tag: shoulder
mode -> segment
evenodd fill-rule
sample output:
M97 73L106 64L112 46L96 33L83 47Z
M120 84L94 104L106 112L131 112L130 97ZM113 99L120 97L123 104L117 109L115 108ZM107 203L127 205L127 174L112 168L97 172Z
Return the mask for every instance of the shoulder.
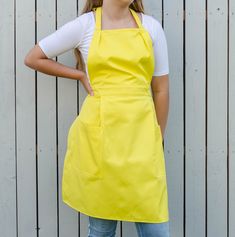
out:
M90 29L93 25L93 21L92 14L94 13L90 12L85 12L87 13L83 13L75 18L67 24L67 28L68 28L76 34L80 39L86 35L90 30Z
M76 23L79 23L83 25L87 25L91 22L92 18L92 14L94 13L90 12L85 12L87 13L83 13L74 19L75 24Z
M165 33L163 28L159 20L158 20L154 17L151 15L146 14L142 13L141 12L142 16L142 23L145 28L146 29L147 29L151 36L154 43L158 38L158 40L164 38L165 38Z
M151 15L146 14L142 13L141 12L142 16L142 22L145 27L147 27L156 32L156 31L160 31L163 30L162 26L159 20L158 20L154 17Z
M91 26L93 22L93 13L91 12L85 12L87 13L83 13L75 18L71 21L69 23L74 27L79 27L85 29L89 28L89 26Z
M65 30L72 31L70 30L75 30L79 28L80 29L84 29L90 24L91 20L91 15L89 11L88 13L84 13L74 18L60 26L59 29L60 31Z

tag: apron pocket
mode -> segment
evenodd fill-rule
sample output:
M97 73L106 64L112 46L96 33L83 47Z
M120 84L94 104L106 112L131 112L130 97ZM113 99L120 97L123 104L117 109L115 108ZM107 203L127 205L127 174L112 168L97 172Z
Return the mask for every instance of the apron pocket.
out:
M162 142L161 130L159 125L156 125L155 128L156 147L156 152L154 156L154 165L156 169L156 175L157 177L161 177L165 176L165 165L164 152Z
M76 173L79 175L84 175L87 179L94 180L100 178L101 172L101 146L102 144L101 139L101 135L102 129L100 125L100 99L97 97L86 97L84 101L80 110L79 114L71 125L68 136L68 150L66 156L67 163L69 163L72 170Z
M158 123L155 110L154 103L152 99L151 98L151 102L152 110L151 108L153 120L154 126L154 130L155 150L153 158L153 160L155 171L155 177L160 178L161 178L165 176L165 163L163 146L162 142L163 142L160 125Z
M74 148L76 152L77 167L78 171L85 175L95 179L100 178L101 174L101 135L100 112L100 96L92 96L88 94L83 103L78 116L78 125L74 141L75 141Z
M162 143L163 141L162 134L161 131L161 127L160 126L156 121L155 125L155 129L156 137L158 140L159 138Z
M101 171L101 127L99 126L95 126L85 123L81 120L78 117L78 124L76 134L74 134L73 145L72 149L73 155L76 161L76 167L78 170L78 172L82 172L84 175L93 177L95 179L100 177Z
M100 96L95 96L97 95L92 96L89 94L88 94L83 103L79 113L79 120L83 122L83 124L93 127L101 126L100 115L101 111L100 110L101 99Z
M152 114L154 122L155 133L157 141L159 139L160 139L162 143L163 139L161 132L161 129L159 124L157 120L157 117L155 108L154 103L152 98L151 98Z

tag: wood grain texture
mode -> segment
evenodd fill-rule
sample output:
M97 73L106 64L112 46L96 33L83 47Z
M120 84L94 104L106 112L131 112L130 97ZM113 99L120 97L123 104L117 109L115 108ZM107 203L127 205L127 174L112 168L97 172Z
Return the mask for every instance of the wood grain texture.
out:
M227 163L227 88L228 70L227 72L228 55L227 46L228 48L227 35L227 2L220 0L208 0L208 19L207 28L208 26L207 49L207 68L208 66L207 75L207 237L218 236L227 236Z
M16 156L17 160L17 211L18 237L30 236L35 237L37 236L37 214L38 212L36 203L37 201L37 185L36 162L36 154L37 150L36 143L36 96L35 89L36 85L35 80L35 72L24 65L24 60L26 53L35 45L35 2L30 0L21 0L16 2L16 59L15 57L16 65L16 142L16 148L17 152Z
M228 187L228 210L227 208L228 214L228 236L230 237L235 236L235 225L233 224L235 219L235 161L235 44L234 46L235 38L235 1L231 0L229 2L229 21L228 26L229 34L228 61L228 74L229 78L228 85L228 126L227 130L228 136L228 145L229 143L228 150L228 182L229 180Z
M169 74L170 92L170 105L167 125L164 137L164 148L168 188L169 210L170 222L170 230L173 236L178 237L182 237L184 232L184 186L185 182L184 177L184 165L185 161L184 150L184 112L185 108L184 101L185 100L184 95L184 49L183 20L184 16L183 5L183 1L175 0L177 1L164 1L164 19L163 24L168 44L169 64L170 70Z
M0 8L0 63L0 112L0 228L2 236L16 236L17 231L16 214L17 207L16 204L16 156L15 132L16 128L15 119L15 64L14 60L15 48L15 43L14 39L15 35L15 25L14 21L15 17L14 12L14 1L1 0L0 2L1 6L6 6Z
M56 114L57 110L56 99L56 78L39 72L37 74L37 138L38 148L37 152L38 160L38 202L38 217L39 233L41 237L56 236L58 231L58 223L57 216L58 212L57 207L57 149L56 141L57 137L57 125ZM56 16L55 1L39 0L41 1L37 1L37 42L48 35L56 29Z
M57 78L57 105L58 129L57 133L58 137L58 181L59 185L58 189L59 191L58 195L59 199L59 233L61 237L68 236L78 236L79 230L79 219L78 212L72 209L62 201L62 197L61 188L64 160L66 150L67 142L68 131L72 123L76 117L78 112L78 103L77 84L77 80L74 80L66 78ZM61 0L57 0L57 29L69 21L75 19L77 15L77 2L74 0L69 0L65 1ZM71 51L66 52L58 57L58 61L63 64L73 67L75 67L75 60L72 49Z
M185 92L185 162L185 218L186 225L185 228L185 235L192 237L205 237L206 203L206 194L205 190L206 180L205 168L206 150L206 139L205 135L206 131L206 68L206 37L205 30L206 26L205 21L205 4L204 0L198 1L191 0L186 2L185 9L185 78L184 82Z

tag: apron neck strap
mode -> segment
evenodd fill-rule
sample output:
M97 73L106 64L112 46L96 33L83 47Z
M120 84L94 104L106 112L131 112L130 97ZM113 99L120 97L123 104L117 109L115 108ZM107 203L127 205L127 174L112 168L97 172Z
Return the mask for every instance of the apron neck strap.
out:
M134 10L130 8L129 8L137 24L139 28L142 28L142 24L140 19L135 10Z
M101 7L97 7L95 11L96 19L96 28L97 30L101 30Z
M102 7L100 6L101 7L97 7L95 8L96 22L95 21L96 28L97 30L101 30L101 21ZM142 24L140 19L139 18L137 14L133 9L129 8L129 9L133 16L138 26L138 28L142 28ZM132 29L131 27L130 29Z

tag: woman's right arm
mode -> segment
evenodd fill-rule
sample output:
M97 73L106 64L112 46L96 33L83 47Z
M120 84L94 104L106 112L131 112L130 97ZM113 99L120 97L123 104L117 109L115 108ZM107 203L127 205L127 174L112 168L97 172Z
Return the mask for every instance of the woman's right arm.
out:
M37 44L29 51L24 60L24 64L29 67L33 69L49 75L51 75L61 77L78 80L82 79L86 76L84 72L68 66L62 64L46 56L38 44Z
M67 23L62 26L57 30L39 41L27 54L24 59L24 64L32 69L36 70L49 75L71 79L80 80L88 93L93 94L93 92L88 79L86 73L82 71L77 69L60 63L52 59L53 58L79 46L82 41L83 36L88 22L87 15L82 15Z

